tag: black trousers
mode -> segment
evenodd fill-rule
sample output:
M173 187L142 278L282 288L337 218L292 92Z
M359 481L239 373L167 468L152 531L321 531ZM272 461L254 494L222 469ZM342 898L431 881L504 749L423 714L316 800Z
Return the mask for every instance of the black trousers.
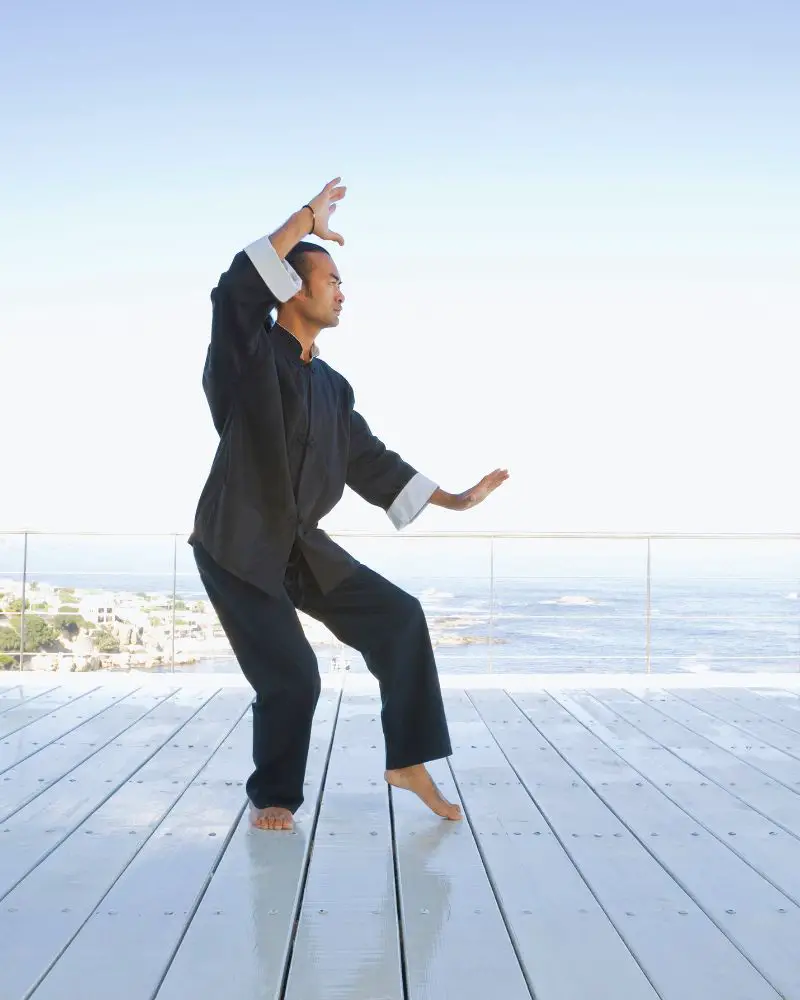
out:
M361 652L369 669L379 682L387 769L395 769L449 756L452 752L436 666L426 619L419 601L365 566L359 565L354 574L328 594L322 594L301 560L294 560L287 571L285 592L279 597L270 596L220 567L201 546L195 544L194 551L202 582L244 674L256 693L253 705L253 758L255 769L247 782L247 796L256 807L281 806L296 811L303 802L303 789L312 722L321 687L317 658L301 627L295 608L322 622L339 640Z

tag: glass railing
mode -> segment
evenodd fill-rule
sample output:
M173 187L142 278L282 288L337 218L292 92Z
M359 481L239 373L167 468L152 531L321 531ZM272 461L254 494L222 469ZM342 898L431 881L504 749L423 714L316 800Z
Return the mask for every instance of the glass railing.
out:
M681 535L677 534L372 533L331 532L356 557L419 598L427 615L441 672L563 673L706 672L800 672L800 534ZM223 631L204 592L185 534L130 535L11 532L0 535L0 668L64 672L94 670L228 672L239 670ZM301 622L324 670L366 670L360 655L340 644L322 624L300 614Z

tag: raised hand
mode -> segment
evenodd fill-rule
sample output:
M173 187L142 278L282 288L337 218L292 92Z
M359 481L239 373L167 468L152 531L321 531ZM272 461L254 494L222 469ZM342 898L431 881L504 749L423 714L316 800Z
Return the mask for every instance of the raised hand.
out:
M339 234L330 230L330 218L337 208L337 203L345 197L346 187L340 185L341 178L337 177L326 185L320 193L308 203L314 212L315 221L312 233L323 239L335 242L342 246L344 245L344 238Z
M509 478L508 470L498 469L483 477L475 486L459 495L458 510L466 510L478 505Z
M442 507L451 510L461 511L470 509L483 501L504 482L510 477L506 469L498 469L482 478L474 487L459 494L451 494L437 487L430 500L433 505Z

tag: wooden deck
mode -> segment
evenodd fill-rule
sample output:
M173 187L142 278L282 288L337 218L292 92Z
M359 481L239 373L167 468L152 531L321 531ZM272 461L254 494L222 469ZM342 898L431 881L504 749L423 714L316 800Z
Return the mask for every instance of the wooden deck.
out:
M375 690L354 679L325 686L315 722L304 805L295 834L268 834L248 828L242 784L250 768L250 689L233 682L220 688L213 677L30 678L0 677L0 1000L198 1000L286 998L290 1000L722 1000L800 1000L800 688L631 686L630 678L584 690L574 684L541 690L519 678L446 685L454 756L431 767L438 782L464 806L467 822L448 825L403 793L390 794L382 780L382 739Z

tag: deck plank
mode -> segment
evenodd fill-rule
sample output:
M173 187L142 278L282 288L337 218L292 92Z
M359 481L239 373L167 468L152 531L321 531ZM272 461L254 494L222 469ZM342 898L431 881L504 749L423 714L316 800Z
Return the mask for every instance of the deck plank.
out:
M743 690L714 688L713 693L742 708L756 713L791 730L795 734L800 735L800 697L791 692L779 690L765 689Z
M469 691L445 690L455 755L430 767L438 783L468 811L464 825L438 820L408 793L386 794L377 701L369 694L346 693L338 719L338 690L325 689L314 722L306 792L296 834L253 831L242 812L250 749L249 688L237 685L220 692L213 678L95 677L43 678L40 686L0 676L0 752L0 913L0 1000L118 997L122 1000L280 999L287 974L285 1000L402 1000L424 1000L497 996L507 1000L657 1000L800 1000L800 966L795 959L800 923L800 758L800 698L787 692L729 689L631 692L609 688L521 694L478 683ZM396 912L395 859L402 906Z
M703 780L709 777L662 744L654 742L645 732L619 716L591 693L561 693L555 696L564 707L664 794L682 808L710 833L714 835L800 905L800 838L790 835L737 795L742 779L726 783L727 788L715 781ZM740 774L751 770L748 765L737 761ZM725 752L713 747L720 756Z
M608 808L581 777L543 737L511 699L503 692L473 691L469 695L522 780L663 1000L776 1000L778 994L740 953L699 907Z
M403 1000L403 990L388 791L383 776L385 757L378 695L349 695L345 689L337 725L287 985L286 1000L352 1000L366 996L373 1000Z
M726 751L733 757L750 765L762 774L781 784L795 795L800 791L800 763L784 752L753 736L736 726L711 716L687 701L673 696L670 692L647 691L636 697L626 694L620 696L623 703L630 699L635 712L637 702L657 709L666 719L679 723L693 734L702 737ZM666 720L661 726L652 730L657 739L660 730L670 731Z
M318 803L338 710L339 692L323 690L314 720L305 786L305 802L296 815L296 833L274 835L252 829L247 815L243 816L156 994L159 1000L216 1000L228 996L241 1000L278 1000L287 960L287 953L299 900L299 888L311 846L311 829Z
M4 683L0 685L0 714L8 707L13 707L13 703L18 703L24 699L23 688L21 684Z
M595 792L662 867L685 891L782 997L800 1000L800 969L795 946L800 939L800 908L728 847L726 842L712 835L615 752L548 695L518 695L515 700L540 733Z
M0 716L0 739L5 739L20 732L33 723L64 707L85 697L99 688L99 683L91 688L81 689L66 685L55 688L38 697L32 698L10 709Z
M446 706L454 748L451 762L463 803L481 849L536 1000L574 1000L578 997L590 997L594 1000L658 1000L656 992L519 779L464 691L446 693Z
M17 1000L38 985L111 887L132 860L220 742L224 740L246 708L241 691L217 693L173 739L51 853L5 897L0 915L0 965L5 971L0 987L0 1000Z
M44 793L52 784L62 779L88 759L98 753L142 719L174 692L155 692L144 690L129 695L122 703L116 703L99 716L6 769L0 780L0 823L33 798Z
M58 813L75 796L65 795L66 785L77 785L73 792L83 790L88 776L99 776L102 762L125 755L114 752L119 749L135 748L144 750L162 735L170 732L170 722L175 729L201 708L208 696L199 697L196 693L179 691L164 697L162 692L132 696L144 713L132 725L103 742L102 738L109 735L101 718L98 727L98 740L83 741L92 731L63 740L64 746L53 744L7 770L0 779L0 821L4 821L36 799L41 799L45 811L54 808ZM107 784L111 782L112 774L104 775Z
M505 1000L531 1000L531 995L510 939L470 827L466 822L450 822L434 816L412 794L392 789L397 865L407 980L408 1000L463 1000L467 997L501 997ZM460 802L456 786L445 760L431 763L430 771L447 798Z
M54 691L57 685L51 684L47 686L33 685L22 683L14 684L6 683L4 678L0 683L0 716L5 713L47 693Z
M123 705L126 699L135 692L137 685L131 684L122 687L107 688L101 687L49 714L27 725L12 736L8 736L0 742L0 775L7 769L81 729L88 733L98 717L108 711L112 719L116 713L112 709L123 708L122 716L126 715Z
M11 815L5 817L0 829L0 900L112 796L163 748L206 703L208 696L182 690L162 703L112 743L59 780L54 781L40 794L34 777L36 756L8 772L6 777L20 770L14 784L18 805ZM49 754L52 747L41 754Z
M34 1000L60 1000L72 996L87 1000L142 1000L153 995L192 915L194 902L202 894L243 811L246 798L243 782L251 759L252 727L248 712L212 755L91 915L33 995Z
M775 722L752 710L752 703L749 699L744 703L735 704L710 690L680 692L677 697L713 717L737 728L754 738L761 741L785 753L797 761L796 775L800 780L800 733L780 723Z
M692 712L691 708L679 704L675 720L660 710L665 704L657 700L645 702L625 691L594 691L594 696L601 704L638 728L651 734L650 742L654 745L664 745L673 754L693 767L707 779L726 789L744 804L793 836L800 836L800 815L797 798L793 790L767 775L754 764L752 756L738 756L727 746L721 745L681 724L677 719Z

